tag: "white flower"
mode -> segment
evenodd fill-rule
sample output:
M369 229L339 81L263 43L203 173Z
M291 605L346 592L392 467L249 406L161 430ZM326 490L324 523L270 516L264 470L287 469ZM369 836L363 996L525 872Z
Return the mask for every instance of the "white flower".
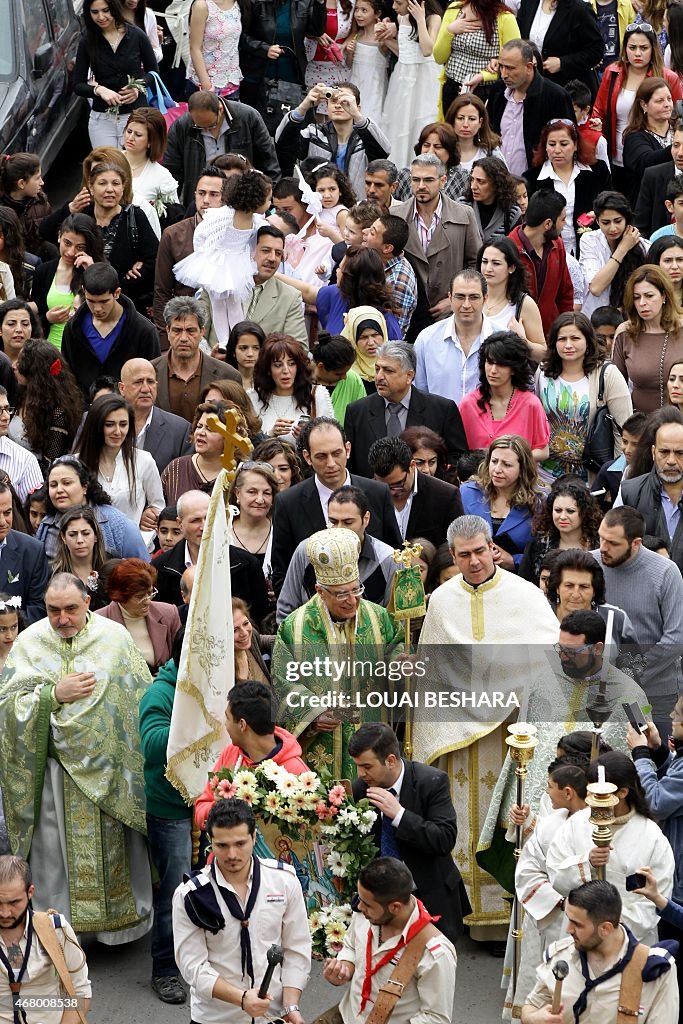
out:
M307 792L312 793L318 789L319 783L318 777L314 772L308 771L298 776L298 779L300 787Z
M344 861L344 857L340 854L336 852L332 852L328 856L326 860L328 866L335 877L345 877L347 870L347 866Z
M281 776L286 773L286 770L271 759L263 762L258 766L260 770L268 780L274 782Z
M234 781L239 785L244 784L253 787L257 787L257 779L255 774L248 770L241 770L234 776Z
M315 933L321 926L321 913L315 911L310 914L309 919L309 928L311 933Z
M254 801L256 796L256 791L255 787L239 782L235 792L235 798L243 800L251 805Z
M298 784L298 780L296 776L286 772L285 774L278 777L275 781L278 791L284 796L289 796L296 792L299 788Z
M344 823L356 826L360 824L360 818L357 811L352 807L345 807L347 808L342 808L337 816L337 821L340 823Z
M272 814L275 814L279 812L281 805L280 798L277 793L268 793L265 798L265 809Z
M309 792L305 792L302 794L303 800L303 805L306 810L314 810L318 802L319 798L317 794Z

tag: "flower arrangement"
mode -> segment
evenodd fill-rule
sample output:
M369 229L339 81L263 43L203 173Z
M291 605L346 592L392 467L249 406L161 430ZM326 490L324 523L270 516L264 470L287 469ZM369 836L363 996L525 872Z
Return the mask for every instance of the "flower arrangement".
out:
M326 851L324 861L332 877L340 902L323 907L317 906L308 917L316 956L333 956L339 950L352 913L348 902L354 894L359 873L378 853L372 834L372 828L378 814L366 798L354 804L343 785L310 771L296 776L269 759L255 767L235 770L223 769L211 775L210 784L215 800L233 798L245 800L263 822L275 824L282 834L292 839L323 843Z

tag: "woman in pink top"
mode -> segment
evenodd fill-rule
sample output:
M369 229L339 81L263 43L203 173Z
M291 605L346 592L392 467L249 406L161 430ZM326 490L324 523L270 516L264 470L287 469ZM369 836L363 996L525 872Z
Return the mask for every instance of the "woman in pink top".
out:
M479 387L465 397L459 407L470 449L487 448L494 439L505 434L517 434L526 439L532 449L534 458L538 463L548 458L549 450L550 427L541 402L530 390L530 370L527 345L523 339L512 331L502 331L491 334L481 347L479 355L480 381Z

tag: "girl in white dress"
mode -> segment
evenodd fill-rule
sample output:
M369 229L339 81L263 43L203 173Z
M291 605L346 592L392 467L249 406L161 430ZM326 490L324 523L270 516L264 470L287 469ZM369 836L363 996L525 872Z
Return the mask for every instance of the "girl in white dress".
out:
M344 49L346 62L350 69L349 80L360 89L363 114L379 124L387 89L388 77L388 52L378 41L374 28L382 22L383 6L381 0L357 0L354 13L354 22L356 30L345 42Z
M349 208L356 204L356 196L347 175L334 165L329 163L316 166L311 175L313 187L322 200L322 210L317 219L318 231L325 237L331 238L335 242L341 242Z
M194 251L174 265L173 275L180 282L192 287L205 289L211 301L213 326L221 347L226 348L231 327L244 319L243 306L250 298L255 270L253 255L258 228L266 223L263 213L270 207L272 188L271 180L253 168L242 175L233 175L226 186L226 206L206 210L194 234Z
M414 143L424 125L437 120L440 90L440 71L432 55L441 20L441 14L434 0L424 0L423 4L415 0L393 0L393 7L398 16L398 27L385 18L377 30L378 40L398 56L398 62L391 77L384 105L381 124L391 143L390 160L400 168L408 165L414 153Z

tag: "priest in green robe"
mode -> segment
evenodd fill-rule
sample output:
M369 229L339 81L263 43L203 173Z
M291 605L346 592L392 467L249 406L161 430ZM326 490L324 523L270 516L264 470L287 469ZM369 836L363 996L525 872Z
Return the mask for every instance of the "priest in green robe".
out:
M40 878L40 902L63 909L77 933L94 933L101 942L116 944L137 939L151 927L151 879L145 839L146 828L143 764L139 741L138 702L151 680L148 668L125 627L89 612L89 596L81 580L67 573L54 575L46 591L47 618L29 626L15 642L0 680L0 786L3 792L8 835L12 852L29 860L35 877Z
M359 581L358 559L360 543L356 533L344 528L330 528L311 535L307 545L307 555L315 571L316 593L312 599L289 615L280 625L273 650L271 677L281 704L280 716L286 728L299 738L306 761L314 771L328 770L335 779L355 778L355 764L348 754L348 740L360 723L386 717L401 690L402 628L396 625L385 608L363 599L364 588Z

